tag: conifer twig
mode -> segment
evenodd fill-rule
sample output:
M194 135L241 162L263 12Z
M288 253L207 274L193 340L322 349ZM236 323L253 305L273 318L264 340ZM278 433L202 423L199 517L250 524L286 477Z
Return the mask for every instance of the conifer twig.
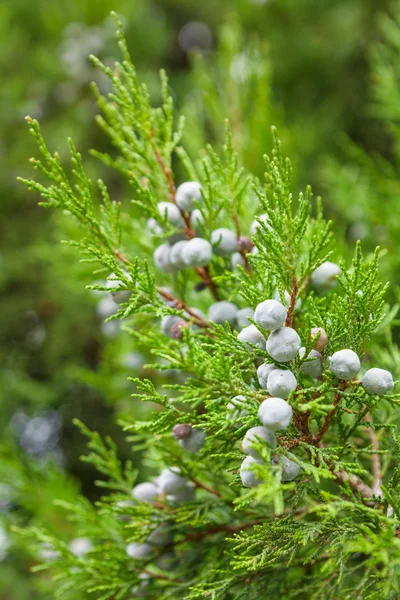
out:
M379 441L377 436L375 432L371 427L367 427L367 434L370 440L374 453L371 454L373 481L372 490L375 495L382 497L383 493L381 487L383 477L382 473L380 457L379 452ZM363 419L368 423L372 423L372 417L368 412Z
M313 440L314 444L318 444L322 439L326 432L329 426L331 421L335 414L339 403L341 398L341 392L345 390L347 383L346 381L342 381L337 391L335 392L333 402L333 406L330 412L326 416L320 431L314 436Z
M286 327L292 327L295 307L298 291L298 284L297 280L295 276L293 276L292 279L292 288L289 307L285 324Z

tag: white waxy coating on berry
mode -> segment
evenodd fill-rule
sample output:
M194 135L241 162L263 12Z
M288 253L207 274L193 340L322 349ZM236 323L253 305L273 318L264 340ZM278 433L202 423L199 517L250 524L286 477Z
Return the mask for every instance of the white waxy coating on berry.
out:
M291 481L297 477L301 471L301 467L295 462L291 460L286 456L281 456L281 466L282 470L281 479L284 482ZM293 454L289 454L290 456L294 458Z
M179 445L185 450L190 453L195 453L202 449L205 443L206 436L204 431L201 429L192 429L190 435L186 438L182 439L178 441Z
M240 266L244 267L245 265L245 261L243 257L240 252L234 252L231 257L231 264L233 269L240 265Z
M394 385L392 374L388 371L383 369L377 368L370 368L364 375L362 379L362 385L367 393L374 395L382 395L389 392L393 389Z
M276 369L269 374L268 380L268 390L272 396L287 399L291 392L295 390L297 386L297 382L296 378L292 372L288 370Z
M332 373L341 380L350 380L360 371L360 361L358 355L353 351L349 349L343 349L333 354L329 360L329 367Z
M240 476L242 483L245 487L252 488L256 487L262 483L262 479L261 479L254 473L253 469L254 465L258 464L262 464L260 461L255 459L251 456L247 456L243 461L241 465L240 472Z
M209 320L215 323L220 324L224 324L227 320L230 325L235 325L237 317L238 308L235 304L228 301L218 301L211 305L208 312L208 316Z
M233 398L227 405L227 420L233 423L236 428L238 428L242 426L240 419L248 415L249 411L245 407L247 404L247 398L243 395L238 395Z
M153 254L153 258L155 265L159 270L164 271L170 273L176 270L174 266L171 261L171 247L169 243L164 243L159 246L155 249Z
M170 202L160 202L157 206L158 211L162 219L166 219L167 222L174 226L181 226L183 221L179 208L174 204Z
M270 448L275 449L277 444L276 437L272 431L263 426L257 426L252 428L247 431L243 440L242 445L243 451L247 454L258 460L262 460L254 446L261 441L265 442Z
M173 538L171 530L165 524L161 524L152 531L147 538L146 542L156 546L164 546L170 544Z
M186 212L191 212L195 207L195 200L199 202L202 200L201 191L201 184L195 181L189 181L183 183L179 185L176 191L176 202L180 209Z
M263 390L268 388L268 378L272 371L276 369L275 365L271 364L266 364L264 363L259 366L257 370L257 375L260 386Z
M132 291L124 289L122 290L110 292L114 301L118 304L120 304L128 301ZM113 272L109 277L106 282L106 288L111 289L121 287L126 287L126 284L122 281L116 278L116 276ZM127 276L131 279L130 275L125 272Z
M140 559L148 557L154 550L154 548L151 544L147 543L140 543L132 542L126 546L126 552L131 558Z
M338 277L341 273L341 270L339 266L333 262L327 261L318 267L311 275L311 282L314 286L318 288L322 288L331 289L336 286Z
M242 330L238 335L238 340L244 344L247 348L251 349L251 345L259 348L263 350L265 349L265 338L257 328L255 325L252 324L242 329Z
M92 548L92 542L87 538L80 537L74 539L70 542L69 547L70 551L77 557L81 557L88 553Z
M273 331L284 326L287 316L287 309L278 301L272 299L261 302L261 303L257 305L255 312L254 319L259 326L267 330Z
M145 502L152 502L158 498L160 494L160 490L157 485L151 482L144 482L137 485L133 488L131 493L133 497L140 501Z
M199 267L208 265L211 260L212 256L212 246L208 241L197 237L192 239L187 242L182 253L182 259L186 266L193 267Z
M195 488L193 484L188 483L182 490L175 494L165 496L169 502L177 503L178 504L192 502L195 500Z
M260 220L259 221L255 219L254 219L250 227L250 233L251 237L253 237L261 226L259 222L260 221L265 225L267 229L271 230L272 228L270 224L269 223L268 215L264 213L256 217Z
M223 256L228 256L232 254L237 251L238 245L238 241L235 233L227 228L221 228L214 230L211 234L211 243L213 246L213 250L216 255Z
M317 378L321 376L323 372L323 363L321 354L316 350L311 350L306 359L300 367L301 371L308 375L312 377ZM301 359L303 359L306 351L305 347L301 347L299 351L299 355Z
M170 251L170 259L171 265L177 269L181 269L186 266L184 261L182 257L182 254L186 245L189 241L183 240L175 243L172 247Z
M147 223L147 227L150 232L156 235L160 235L164 232L162 228L156 220L152 217L148 219Z
M266 345L267 353L275 360L281 362L287 362L295 358L301 346L301 341L299 336L293 328L287 327L282 327L272 332L269 336Z
M262 424L269 429L276 431L287 427L291 423L293 412L291 407L283 398L273 397L263 401L259 408L258 416Z
M199 229L202 224L203 226L204 222L204 217L200 210L201 209L194 209L191 214L190 216L190 220L191 224L194 229Z
M157 479L157 485L164 493L169 494L176 494L180 492L186 487L187 481L184 477L180 475L180 469L177 467L172 467L170 468L164 469L160 475Z
M320 327L315 327L311 329L311 338L314 339L318 337L315 342L314 345L314 349L320 352L323 351L328 342L328 337L324 329Z
M161 329L164 334L169 337L174 339L181 337L182 333L182 328L186 327L186 321L177 315L168 315L163 317L161 323Z
M239 327L244 327L250 324L248 319L254 317L254 310L250 307L246 307L238 310L237 315L237 323Z

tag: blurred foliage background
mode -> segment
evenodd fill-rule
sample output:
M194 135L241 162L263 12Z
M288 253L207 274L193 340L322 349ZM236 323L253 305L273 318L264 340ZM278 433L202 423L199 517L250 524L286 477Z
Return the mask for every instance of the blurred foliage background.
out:
M235 143L245 165L262 177L264 153L270 148L270 125L277 125L287 151L293 158L298 186L311 183L316 193L323 193L326 211L334 220L344 259L350 255L345 242L360 238L368 251L378 244L389 250L381 274L395 284L389 300L396 301L400 262L396 249L400 226L397 204L400 190L399 166L400 74L400 5L372 0L333 0L321 3L304 0L216 0L211 3L180 0L51 0L11 0L0 3L0 162L0 600L16 600L54 598L54 588L49 579L28 573L34 562L11 531L10 525L31 522L51 527L67 540L75 536L54 498L72 501L80 489L95 500L94 473L78 459L85 445L72 423L73 416L119 441L122 458L130 454L117 425L117 415L142 409L130 401L129 375L144 374L146 360L112 322L103 322L116 309L111 297L84 289L95 278L86 265L78 265L74 249L58 243L72 232L63 217L41 209L15 177L31 175L28 159L34 151L23 118L28 114L39 119L50 146L65 151L71 135L96 178L100 165L89 154L90 148L107 149L107 143L94 121L96 106L89 83L94 79L103 90L106 83L92 68L87 56L92 52L111 64L118 54L109 12L115 9L124 20L131 53L140 74L158 101L158 69L166 68L178 109L187 116L185 146L194 155L209 141L221 142L225 116L231 120ZM129 193L114 174L100 167L113 198L129 202Z

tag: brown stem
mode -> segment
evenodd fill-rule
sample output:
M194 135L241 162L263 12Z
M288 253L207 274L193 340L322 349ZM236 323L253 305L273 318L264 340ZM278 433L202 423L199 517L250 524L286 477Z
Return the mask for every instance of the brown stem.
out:
M381 487L383 477L382 473L380 457L379 452L379 443L375 430L368 426L367 430L367 434L371 442L372 448L376 453L372 454L371 457L372 464L373 482L372 490L375 495L382 497L383 493ZM372 418L369 413L365 415L364 420L368 423L372 423Z
M293 323L294 314L295 306L296 301L298 292L298 284L297 280L295 276L293 276L292 279L292 290L291 294L289 307L285 324L286 327L291 327Z
M209 328L210 324L206 321L200 317L189 307L181 300L175 297L165 290L161 288L157 291L163 298L170 302L174 302L176 308L180 310L184 310L188 314L189 314L196 323L196 325L200 326L204 328Z
M356 493L360 492L364 499L372 497L374 493L372 489L367 485L358 477L355 475L350 475L343 470L332 471L338 483L348 483L352 490Z
M195 479L192 480L196 487L199 488L203 489L209 493L214 495L218 497L218 498L222 498L222 494L216 490L213 489L208 486L200 481Z
M195 269L196 271L203 280L209 289L215 300L218 301L221 299L216 285L213 280L210 274L208 266L204 267L198 267Z
M343 381L340 385L338 390L334 393L333 406L330 412L326 416L320 431L314 436L313 440L314 444L318 444L322 439L326 432L329 426L331 421L335 414L339 403L341 398L341 392L345 389L347 385L347 381Z
M172 583L176 583L178 584L183 583L183 580L178 579L174 579L160 573L155 573L150 570L146 569L145 569L141 572L155 579L158 579Z
M170 201L175 203L176 190L171 170L166 166L158 149L154 144L154 150L156 159L162 170L166 178L168 185L170 196Z

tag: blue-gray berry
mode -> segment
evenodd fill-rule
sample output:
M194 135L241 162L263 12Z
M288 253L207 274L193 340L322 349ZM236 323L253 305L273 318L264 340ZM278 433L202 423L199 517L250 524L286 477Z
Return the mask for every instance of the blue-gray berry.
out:
M275 449L277 444L276 437L272 431L263 426L257 426L248 430L246 433L242 443L242 447L244 452L249 455L256 459L261 460L261 458L258 453L254 446L256 443L261 441L266 443L270 448Z
M297 386L297 382L296 378L292 372L288 370L274 369L270 374L268 378L268 390L271 395L275 397L287 399L291 392L295 390Z
M262 214L258 216L257 217L258 220L254 219L250 227L250 234L253 238L257 232L257 231L261 226L259 221L261 221L266 228L270 230L272 229L271 224L270 226L268 215L266 214Z
M167 221L170 224L177 227L182 226L183 222L181 213L178 207L174 204L170 202L160 202L157 206L158 211L162 219Z
M157 479L157 484L160 489L166 494L172 495L180 493L184 489L187 484L186 478L180 475L180 469L177 467L171 467L163 470L159 477Z
M333 262L327 261L318 267L311 275L311 282L316 288L320 288L331 289L337 285L337 279L341 273L341 270L339 266Z
M227 420L231 422L237 429L242 426L240 419L248 415L249 411L246 409L247 401L246 397L243 395L238 395L233 398L227 405Z
M152 502L158 498L160 494L160 490L155 483L149 482L144 482L135 486L132 490L132 496L138 500L144 502Z
M312 349L307 356L305 360L300 367L301 371L308 375L312 377L317 378L321 376L323 372L323 363L321 354L316 350ZM301 359L303 359L306 351L305 347L301 347L299 351L299 355Z
M361 366L358 355L353 351L349 349L343 349L333 354L329 360L329 368L334 375L341 380L351 380L359 371Z
M247 348L251 349L251 346L255 346L263 350L265 349L265 338L257 328L255 325L252 324L242 329L242 330L238 335L238 340L244 344Z
M140 543L132 542L126 546L126 553L132 558L136 559L140 559L147 558L154 551L154 547L150 544L145 542L146 543Z
M270 430L275 431L288 427L292 419L293 412L291 407L283 398L273 397L265 399L259 407L258 416L262 424Z
M244 327L250 324L248 319L254 317L254 310L250 307L246 307L238 310L237 315L237 325L240 327Z
M161 323L161 329L164 334L169 337L173 339L180 339L182 336L182 331L187 325L186 321L177 315L168 315L163 317Z
M164 271L168 273L173 273L176 269L171 260L171 247L169 243L163 243L155 249L153 254L153 258L155 265L159 270Z
M263 363L258 367L257 372L257 376L259 383L260 387L264 389L268 389L268 378L272 371L276 369L275 365L273 364L269 364Z
M238 241L235 233L227 228L220 228L215 230L211 234L211 243L213 246L213 250L216 255L223 256L228 256L234 253L238 248Z
M258 464L263 464L258 460L257 460L251 456L247 456L243 461L241 465L240 472L240 476L242 483L245 487L252 488L256 487L262 483L262 479L257 476L253 471L253 467Z
M170 261L172 266L177 270L185 268L186 265L183 259L183 254L185 247L189 242L185 240L177 241L171 248L170 253Z
M235 304L228 301L219 301L212 304L209 309L208 315L209 320L217 324L224 324L227 320L231 327L235 325L237 317L238 308Z
M270 356L275 360L279 362L287 362L295 358L298 353L301 346L301 341L299 336L293 328L287 327L282 327L270 333L267 341L266 348Z
M189 267L199 267L208 265L211 260L212 256L212 246L208 241L201 238L196 237L188 241L185 246L182 252L182 258L185 265Z
M182 439L178 440L179 445L185 450L190 453L195 453L202 449L205 443L206 436L204 431L201 429L195 429L195 428L191 430L190 434L186 437Z
M201 184L195 181L189 181L183 183L179 185L176 191L176 203L180 209L186 212L191 212L195 207L194 200L199 202L202 200L201 191Z
M254 319L259 326L267 330L273 331L282 327L285 323L287 316L287 309L279 302L273 299L269 299L258 304L255 310Z
M389 392L393 389L394 385L392 374L388 371L383 369L377 368L370 368L364 375L362 379L362 385L367 393L374 395L382 395Z

